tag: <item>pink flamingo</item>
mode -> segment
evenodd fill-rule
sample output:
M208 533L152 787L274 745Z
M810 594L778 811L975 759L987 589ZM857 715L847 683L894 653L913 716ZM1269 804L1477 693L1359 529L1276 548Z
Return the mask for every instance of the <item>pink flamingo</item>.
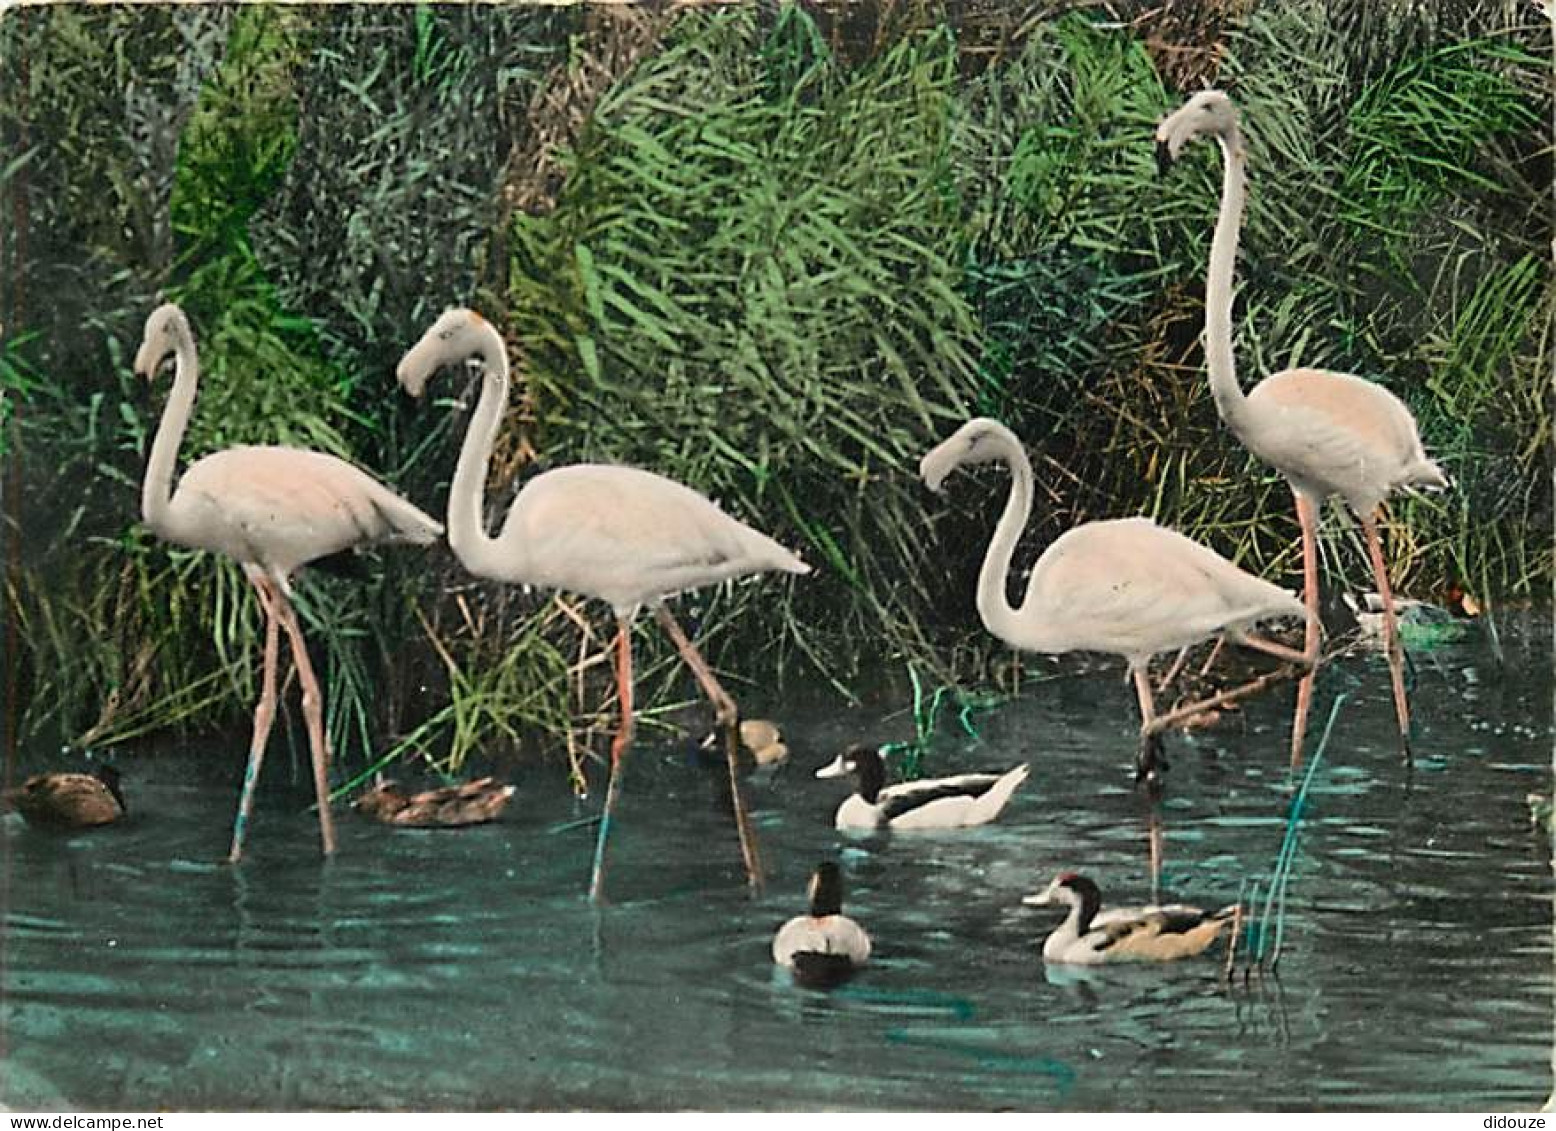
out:
M680 483L637 468L581 463L549 470L528 481L510 507L498 537L488 535L484 517L485 484L510 385L506 345L493 325L473 310L455 309L444 312L400 361L396 376L411 396L421 396L430 377L442 367L473 360L483 368L483 386L453 475L448 506L449 542L455 554L472 574L498 581L568 590L607 602L618 623L616 681L622 717L611 748L612 765L591 880L591 899L601 899L606 843L618 795L621 764L633 735L632 622L641 606L649 606L712 703L725 734L731 791L744 862L751 887L761 885L761 864L737 774L739 710L663 602L675 593L758 572L809 573L809 566L773 540L729 516L708 499Z
M1246 152L1235 106L1224 93L1208 89L1195 95L1160 123L1156 131L1158 161L1164 172L1193 139L1212 136L1219 144L1226 163L1223 190L1211 247L1207 281L1205 348L1210 387L1220 416L1247 449L1282 473L1292 486L1301 528L1305 602L1309 613L1303 651L1309 667L1299 686L1291 743L1291 765L1299 765L1318 658L1319 640L1316 523L1319 509L1330 495L1342 497L1361 522L1384 611L1384 630L1401 746L1410 758L1410 717L1403 676L1403 657L1393 599L1377 531L1377 515L1385 499L1396 489L1420 486L1448 487L1448 478L1425 453L1414 418L1403 402L1381 386L1354 376L1304 367L1272 374L1245 396L1236 377L1232 337L1233 269L1246 193Z
M197 392L198 360L195 341L185 314L176 304L165 304L149 315L134 366L136 374L150 381L170 355L175 359L175 380L153 442L143 483L142 510L146 526L169 543L221 553L236 561L255 590L266 616L262 690L254 712L252 740L228 860L238 863L275 708L279 628L286 631L302 689L302 703L311 750L323 852L333 854L335 841L328 795L329 750L323 724L322 696L291 601L290 575L303 564L355 547L382 542L432 543L442 532L441 525L362 471L337 457L307 450L275 446L241 446L207 455L186 468L174 492L171 477Z

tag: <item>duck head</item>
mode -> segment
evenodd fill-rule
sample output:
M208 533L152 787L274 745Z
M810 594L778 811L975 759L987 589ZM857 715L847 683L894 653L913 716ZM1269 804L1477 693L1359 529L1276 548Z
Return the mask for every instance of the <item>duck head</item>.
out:
M405 808L409 799L394 780L384 780L360 795L352 803L352 809L369 817L383 819Z
M834 862L823 862L815 869L808 884L809 914L816 919L840 914L842 909L843 889L842 875L839 865Z
M1022 904L1036 906L1062 904L1079 912L1078 932L1084 934L1101 905L1100 890L1092 880L1075 872L1065 872L1058 874L1043 892L1023 897Z
M854 744L845 749L833 761L815 772L815 778L824 779L853 775L858 778L858 792L868 802L874 805L885 782L884 762L879 749L872 746Z

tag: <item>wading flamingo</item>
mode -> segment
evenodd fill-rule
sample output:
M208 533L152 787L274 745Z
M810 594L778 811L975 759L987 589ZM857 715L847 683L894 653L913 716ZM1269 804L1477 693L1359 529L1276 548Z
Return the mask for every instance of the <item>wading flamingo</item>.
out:
M1218 636L1295 663L1302 663L1301 653L1248 633L1251 624L1267 618L1306 615L1302 603L1289 592L1245 572L1209 548L1143 517L1085 523L1066 532L1045 550L1033 568L1021 606L1011 606L1007 593L1012 554L1033 506L1033 471L1020 441L1001 423L982 417L972 420L922 458L919 471L928 488L937 492L954 469L970 463L1002 462L1013 477L1008 501L992 537L979 577L976 606L987 630L1016 649L1054 654L1077 650L1116 654L1127 661L1142 715L1137 779L1154 784L1160 779L1159 734L1206 710L1246 697L1293 673L1285 667L1211 698L1156 716L1147 670L1151 656Z
M1206 290L1205 352L1210 385L1220 417L1245 447L1289 479L1301 528L1305 602L1310 613L1303 651L1310 665L1299 686L1291 743L1292 766L1300 763L1318 656L1319 639L1316 522L1322 503L1339 494L1360 520L1383 606L1385 638L1402 749L1408 759L1410 726L1396 613L1377 531L1377 511L1394 489L1421 486L1448 487L1447 477L1425 453L1414 418L1404 404L1384 387L1351 375L1308 368L1288 369L1268 377L1245 396L1236 377L1232 336L1233 270L1246 194L1246 153L1235 106L1223 92L1209 90L1198 93L1160 123L1155 133L1159 166L1165 171L1193 139L1208 136L1219 142L1225 165L1223 190L1211 247Z
M708 499L684 485L638 468L584 463L552 469L528 480L513 502L497 538L487 534L484 516L485 486L493 447L509 397L509 367L504 340L492 324L472 310L455 309L444 312L400 361L396 376L411 396L421 396L430 377L440 368L472 361L483 369L483 384L452 479L448 507L449 542L456 556L473 575L504 582L566 590L604 601L612 607L618 625L616 678L622 718L611 748L611 771L590 884L591 899L601 899L606 843L619 792L621 764L633 734L631 624L641 606L648 604L715 708L725 735L731 792L744 863L751 886L759 889L763 877L755 835L745 808L737 771L739 710L663 602L679 592L758 572L809 573L809 566L773 540L729 516Z
M291 600L290 575L301 565L351 548L381 542L431 543L443 532L440 524L351 464L325 453L277 446L241 446L207 455L188 467L173 492L171 477L198 388L197 349L187 318L178 306L166 303L148 317L134 365L136 373L150 381L170 355L176 360L174 383L151 448L143 486L142 509L146 526L165 541L224 554L237 562L256 591L266 618L262 689L254 714L252 741L228 860L238 863L275 708L279 628L286 631L302 689L302 705L309 735L324 854L334 853L334 832L328 797L329 750L323 724L322 697Z

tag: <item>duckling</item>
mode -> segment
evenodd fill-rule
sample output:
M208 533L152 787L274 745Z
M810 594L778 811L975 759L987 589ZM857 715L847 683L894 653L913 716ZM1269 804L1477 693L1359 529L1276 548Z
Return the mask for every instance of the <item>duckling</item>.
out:
M757 769L763 769L781 764L789 757L789 749L776 722L764 719L741 719L738 729L740 742L743 749L753 760ZM713 749L722 736L720 731L712 731L700 742L700 749L705 751Z
M1068 904L1070 911L1064 923L1048 936L1041 951L1046 962L1080 964L1177 960L1203 953L1232 921L1237 908L1234 904L1210 914L1198 908L1179 904L1100 910L1101 898L1097 885L1088 878L1070 871L1058 875L1044 892L1023 898L1024 905Z
M796 982L811 988L828 988L840 984L866 963L871 952L871 940L859 924L841 913L843 890L841 871L836 863L824 862L816 868L808 884L809 913L789 919L777 932L772 943L773 960L777 965L790 969Z
M120 786L120 774L115 767L100 764L92 773L68 772L48 772L29 777L22 785L7 792L5 797L29 824L39 827L64 828L85 828L113 823L125 815L127 808Z
M386 780L359 796L352 805L357 811L387 824L417 828L456 827L490 822L498 817L515 791L514 785L495 782L492 777L483 777L463 784L408 794L392 780Z
M992 821L1002 810L1015 790L1026 780L1030 768L1023 763L1002 774L995 772L971 773L936 779L925 779L885 786L884 763L878 748L855 744L839 754L833 762L816 771L816 778L832 778L854 773L858 779L857 791L840 804L834 820L838 830L889 827L896 829L939 829L975 826Z

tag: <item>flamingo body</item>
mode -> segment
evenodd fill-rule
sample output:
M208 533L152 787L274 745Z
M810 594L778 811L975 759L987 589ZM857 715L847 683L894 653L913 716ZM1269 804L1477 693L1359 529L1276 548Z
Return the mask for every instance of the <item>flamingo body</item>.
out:
M493 579L567 590L602 600L624 615L684 591L767 570L803 574L810 568L777 542L726 514L715 503L685 485L639 468L597 464L577 464L546 471L525 484L513 504L498 536Z
M1413 415L1398 397L1380 385L1352 375L1308 368L1279 371L1258 384L1247 396L1249 423L1242 423L1238 434L1250 451L1282 473L1295 487L1317 502L1338 494L1357 514L1369 514L1397 489L1413 486L1447 486L1446 476L1426 455Z
M1118 654L1138 666L1155 654L1191 645L1224 631L1239 631L1267 617L1305 615L1300 601L1289 592L1244 571L1214 551L1145 517L1089 522L1062 534L1042 555L1033 570L1020 613L1005 641L1021 649L1056 654L1078 649Z
M308 562L361 545L388 542L431 543L441 534L441 525L350 463L326 453L280 446L243 446L216 452L195 462L184 472L164 514L148 524L154 533L174 543L224 554L249 569L259 569L289 592L289 575Z

